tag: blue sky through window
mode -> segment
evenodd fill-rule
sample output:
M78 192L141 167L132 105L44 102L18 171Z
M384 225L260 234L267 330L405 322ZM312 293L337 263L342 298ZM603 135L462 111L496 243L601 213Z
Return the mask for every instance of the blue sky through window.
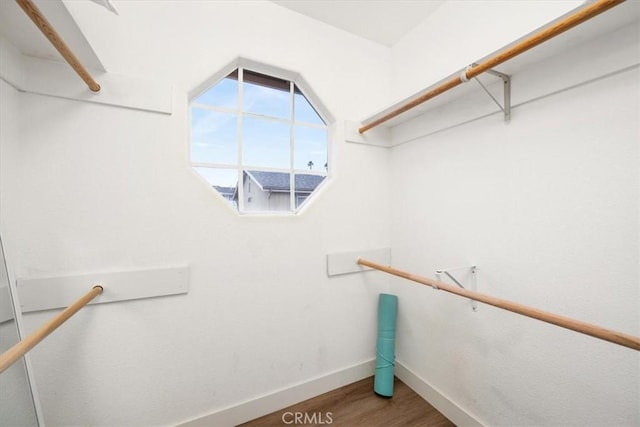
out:
M237 138L237 115L220 112L194 107L191 108L191 159L195 162L204 162L224 164L236 164L238 161Z
M324 125L324 122L315 110L308 101L305 96L300 93L295 93L294 99L295 111L295 122L303 122L316 124L320 125Z
M273 117L284 118L290 118L291 114L290 99L290 93L285 91L266 87L255 84L244 82L243 85L243 111L255 113Z
M217 84L210 88L205 92L193 100L194 103L237 109L238 105L238 84L237 80L227 77Z
M296 125L294 130L295 134L294 141L294 167L296 170L305 169L310 169L314 171L326 171L324 166L327 161L327 130ZM310 168L308 164L311 161L314 165Z
M243 122L243 164L250 166L281 168L286 169L290 167L290 125L287 123L267 120L251 117L244 117Z

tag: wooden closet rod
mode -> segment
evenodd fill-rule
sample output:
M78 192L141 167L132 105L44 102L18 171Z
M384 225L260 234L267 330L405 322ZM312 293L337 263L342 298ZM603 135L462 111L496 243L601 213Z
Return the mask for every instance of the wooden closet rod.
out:
M358 264L391 274L409 280L474 300L555 325L633 349L640 351L640 337L629 335L563 316L547 312L524 305L451 285L428 278L416 275L394 268L363 259L358 259Z
M433 89L402 105L381 117L359 128L359 133L361 134L421 104L502 63L552 38L620 4L626 0L598 0L585 6L576 12L534 34L522 41L500 52L481 63L463 71L465 79L458 75L444 82Z
M91 91L96 92L100 91L100 85L94 79L69 48L64 41L33 2L32 0L15 0L18 4L46 37L76 72L88 86Z
M8 368L30 350L38 344L51 333L82 308L97 296L103 292L103 287L98 285L93 287L90 291L71 305L58 315L42 326L40 328L5 352L0 357L0 374Z

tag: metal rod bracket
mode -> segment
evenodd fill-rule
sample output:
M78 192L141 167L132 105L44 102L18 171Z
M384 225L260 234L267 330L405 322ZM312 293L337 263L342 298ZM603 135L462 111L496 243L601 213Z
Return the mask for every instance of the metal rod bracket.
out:
M472 266L466 267L456 267L436 270L435 274L437 282L441 282L442 275L446 276L458 286L461 288L471 290L475 292L477 291L477 266ZM470 299L472 311L477 312L477 301ZM438 287L434 285L434 289L438 290Z
M495 98L481 81L478 77L474 77L474 79L494 102L504 113L504 121L508 123L511 118L511 76L507 74L503 73L497 71L492 69L489 69L485 71L488 74L495 76L499 78L503 81L503 104L501 105L499 101ZM478 66L474 62L473 66Z

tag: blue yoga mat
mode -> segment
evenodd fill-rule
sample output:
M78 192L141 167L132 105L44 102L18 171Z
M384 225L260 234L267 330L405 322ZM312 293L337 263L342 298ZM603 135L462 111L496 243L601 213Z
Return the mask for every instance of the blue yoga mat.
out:
M387 397L392 397L394 388L395 344L395 336L397 312L397 296L388 294L380 294L378 308L378 327L377 350L376 364L374 382L374 392L379 395Z

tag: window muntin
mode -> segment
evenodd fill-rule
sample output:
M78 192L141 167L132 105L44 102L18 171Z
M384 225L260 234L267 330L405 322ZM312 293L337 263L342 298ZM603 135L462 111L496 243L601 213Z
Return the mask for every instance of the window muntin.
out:
M296 212L325 179L328 173L328 134L325 122L294 82L251 71L241 67L236 70L192 100L190 104L190 156L192 166L221 196L242 213L249 212Z

